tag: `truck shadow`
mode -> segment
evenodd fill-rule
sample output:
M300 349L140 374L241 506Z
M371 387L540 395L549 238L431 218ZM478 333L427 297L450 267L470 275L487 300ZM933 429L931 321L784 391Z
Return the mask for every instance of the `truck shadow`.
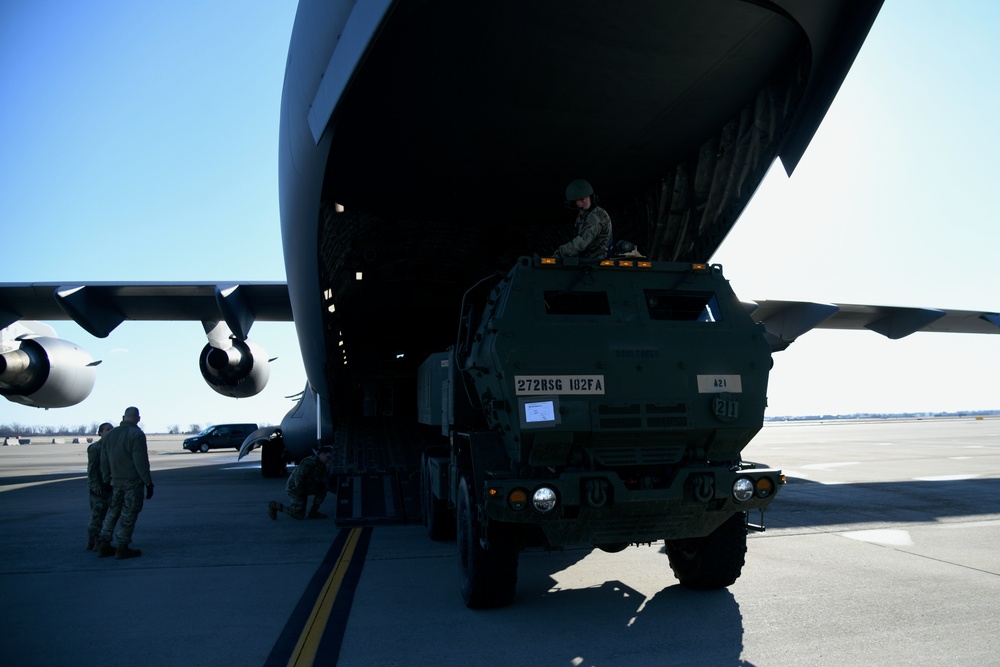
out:
M531 607L531 618L558 618L560 623L546 628L546 641L533 649L545 652L538 664L629 664L634 657L662 653L670 665L747 665L740 658L743 651L743 619L738 602L729 590L691 591L674 582L664 555L661 576L668 585L649 597L618 579L610 579L600 585L583 588L561 588L553 573L555 568L568 568L589 554L585 549L574 553L555 555L555 563L546 558L525 558L518 582L518 597L512 609Z

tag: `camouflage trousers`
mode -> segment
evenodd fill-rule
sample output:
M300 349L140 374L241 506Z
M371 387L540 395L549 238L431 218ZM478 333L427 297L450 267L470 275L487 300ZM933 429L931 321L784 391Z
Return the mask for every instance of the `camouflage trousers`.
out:
M121 486L114 486L108 511L103 524L100 537L102 541L111 542L112 534L117 523L117 546L126 546L130 544L136 520L143 507L145 492L145 485L140 479L135 481Z
M99 483L91 483L89 486L89 502L91 513L91 517L88 529L88 537L92 537L97 538L101 532L104 520L108 511L111 495L111 491L106 491L106 487Z
M289 496L291 503L284 506L284 512L296 519L304 519L306 515L306 507L308 499L308 494L291 494L290 492ZM321 490L313 495L313 507L318 509L325 498L327 494L327 490Z

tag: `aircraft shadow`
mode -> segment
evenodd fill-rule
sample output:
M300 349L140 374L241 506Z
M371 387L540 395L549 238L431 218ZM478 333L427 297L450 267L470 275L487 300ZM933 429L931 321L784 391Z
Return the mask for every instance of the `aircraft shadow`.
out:
M765 514L768 527L813 527L876 522L931 522L943 519L984 515L997 513L995 502L998 479L976 479L925 481L918 480L840 484L824 484L808 480L791 479Z

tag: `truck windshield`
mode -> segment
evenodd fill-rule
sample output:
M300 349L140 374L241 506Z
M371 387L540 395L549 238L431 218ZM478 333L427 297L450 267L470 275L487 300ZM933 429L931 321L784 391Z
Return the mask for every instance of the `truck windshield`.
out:
M684 292L664 290L646 289L644 292L649 315L652 320L716 322L721 321L721 315L715 295L710 292Z

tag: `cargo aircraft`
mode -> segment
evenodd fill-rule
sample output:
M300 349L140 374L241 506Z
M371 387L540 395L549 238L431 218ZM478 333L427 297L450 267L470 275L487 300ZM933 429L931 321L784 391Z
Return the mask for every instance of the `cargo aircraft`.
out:
M0 284L0 329L25 320L73 320L94 336L106 337L125 320L200 320L209 339L197 362L205 381L223 396L246 397L261 391L268 378L268 355L249 338L255 320L294 321L307 375L301 399L280 424L280 437L260 433L265 475L280 474L286 459L301 459L320 443L361 431L404 439L417 411L414 387L420 362L455 342L463 293L483 279L504 274L521 255L547 255L565 240L564 186L580 176L593 183L614 221L615 237L633 241L649 261L708 262L777 158L791 175L841 85L882 4L871 0L645 0L629 3L441 0L301 0L289 45L281 108L279 162L280 219L287 283L85 283L69 281ZM815 327L867 329L895 339L917 331L998 333L996 313L824 303L763 301L744 303L776 352ZM70 406L85 399L94 383L96 363L83 349L45 329L21 330L15 341L9 334L0 362L0 392L10 401L41 408Z

